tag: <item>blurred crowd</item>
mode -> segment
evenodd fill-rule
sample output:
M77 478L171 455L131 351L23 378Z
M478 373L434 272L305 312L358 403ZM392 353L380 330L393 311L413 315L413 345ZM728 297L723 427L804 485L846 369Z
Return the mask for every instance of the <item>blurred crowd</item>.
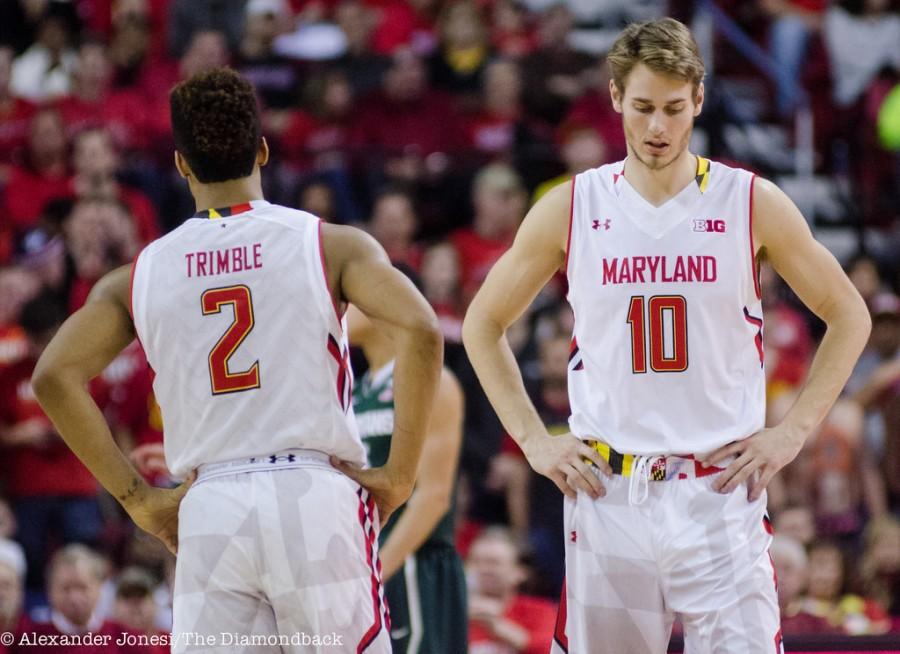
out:
M626 23L670 14L690 24L702 2L644 0L8 0L0 4L0 632L25 627L41 633L163 633L170 628L172 559L158 543L136 531L54 432L28 384L37 358L62 321L83 304L93 284L105 273L132 260L144 245L194 213L192 198L174 169L167 92L175 82L212 67L231 65L255 83L272 158L263 175L267 199L370 231L395 262L415 270L442 323L447 361L466 389L466 422L458 488L458 543L469 573L472 652L547 652L563 575L562 499L552 482L533 473L487 403L460 345L461 321L468 303L537 197L581 171L624 158L626 142L609 101L605 50ZM743 160L723 133L751 122L785 128L802 105L815 116L814 171L846 191L845 221L857 235L858 253L842 262L873 313L873 335L843 395L798 457L769 487L784 633L873 634L900 629L900 194L900 16L896 2L885 0L727 0L716 4L773 60L780 74L766 78L721 34L711 41L706 106L694 132L700 153L771 177L782 173L763 160ZM566 378L573 319L564 299L567 280L559 274L509 333L533 401L553 434L567 430ZM770 423L777 422L802 385L823 327L765 266L762 279ZM138 460L162 439L162 420L152 394L151 372L138 343L133 343L90 386L122 449ZM151 645L94 651L166 651ZM739 94L749 81L762 92ZM172 483L161 470L153 482Z

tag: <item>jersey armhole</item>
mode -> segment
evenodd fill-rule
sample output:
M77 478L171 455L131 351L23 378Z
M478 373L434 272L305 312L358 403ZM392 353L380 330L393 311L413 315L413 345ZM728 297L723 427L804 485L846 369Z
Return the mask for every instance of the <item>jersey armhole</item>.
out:
M322 235L322 226L324 221L319 218L317 229L318 244L321 266L325 291L329 298L333 309L335 317L339 326L343 325L342 316L338 302L332 294L329 283L324 246Z
M573 176L571 180L570 199L570 208L568 226L567 240L564 261L564 272L567 278L569 277L569 266L572 235L572 229L574 213L574 208L575 188L577 176Z
M749 217L748 221L749 229L749 247L751 276L753 281L754 289L757 299L761 299L761 292L759 278L759 265L757 260L753 232L753 196L756 174L751 174L749 189Z
M144 248L136 255L132 263L130 274L128 302L128 312L131 319L136 339L146 357L146 349L142 341L139 328L134 309L135 305L134 299L135 293L135 282L138 265L141 256L147 248Z
M139 252L132 261L129 284L128 308L128 312L133 324L135 322L134 309L134 288L135 276L137 269L137 264L141 253Z

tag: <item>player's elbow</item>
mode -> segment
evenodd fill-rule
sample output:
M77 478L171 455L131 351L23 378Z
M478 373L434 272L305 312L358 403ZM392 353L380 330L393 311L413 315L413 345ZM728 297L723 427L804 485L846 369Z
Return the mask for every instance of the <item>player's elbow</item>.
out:
M861 339L867 341L872 328L871 316L865 301L859 293L854 290L841 297L835 308L832 319L849 325L853 332ZM826 323L830 322L826 317Z
M473 302L466 314L463 322L462 331L462 339L466 350L470 357L477 351L482 340L486 338L499 339L504 330L481 309L476 302Z
M31 379L31 386L36 398L43 407L54 397L59 395L64 383L59 370L43 356L38 362L33 372Z
M423 504L427 506L433 515L439 519L450 510L452 502L452 487L449 485L435 483L421 488L424 493L422 498ZM417 488L416 493L421 491Z
M408 332L420 351L433 354L438 361L442 360L443 354L443 337L438 319L432 308L428 305L427 310L420 311L411 321L408 327Z

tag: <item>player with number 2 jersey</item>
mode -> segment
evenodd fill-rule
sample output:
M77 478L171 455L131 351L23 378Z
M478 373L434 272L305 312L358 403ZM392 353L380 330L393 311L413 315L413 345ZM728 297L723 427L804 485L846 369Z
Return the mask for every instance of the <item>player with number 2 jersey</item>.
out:
M39 399L69 445L137 523L177 553L173 607L173 652L390 652L389 620L382 587L377 544L379 524L411 494L441 365L442 343L433 310L370 237L355 229L325 224L310 214L271 204L263 200L260 169L269 159L252 86L232 70L222 69L197 75L173 88L171 102L176 167L189 186L198 210L178 228L147 246L131 266L124 266L99 281L85 306L66 322L38 365L35 386ZM154 391L162 412L166 464L174 475L187 480L173 491L148 487L114 444L105 421L83 386L137 335L155 372ZM351 405L352 389L344 311L350 302L386 328L397 347L394 381L396 429L385 465L368 470Z

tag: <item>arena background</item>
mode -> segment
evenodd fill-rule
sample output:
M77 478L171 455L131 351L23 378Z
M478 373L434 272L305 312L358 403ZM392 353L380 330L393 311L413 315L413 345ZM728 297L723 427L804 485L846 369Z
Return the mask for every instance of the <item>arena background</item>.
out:
M604 53L624 24L670 15L691 25L707 62L706 103L694 131L693 151L777 181L800 207L818 237L842 262L873 313L873 336L841 399L794 463L773 481L769 495L785 644L790 651L900 651L900 167L900 12L892 0L704 0L3 0L0 14L0 631L14 631L22 620L83 611L145 633L163 633L170 625L171 559L156 542L138 533L71 455L34 402L28 381L37 353L64 317L82 305L94 281L194 213L191 196L174 170L166 93L174 83L204 69L230 64L255 83L273 159L263 172L267 199L372 232L394 260L414 270L442 322L447 361L466 389L466 421L457 506L458 546L463 557L488 526L500 545L493 570L509 581L498 599L531 598L517 615L503 615L533 632L528 652L547 651L563 570L561 500L553 484L533 474L487 404L460 345L461 320L468 302L536 197L579 172L625 155L620 122L609 103ZM552 429L565 429L567 359L573 317L564 302L565 279L559 275L510 334L534 402ZM762 270L770 422L777 420L803 380L823 327L769 270ZM163 437L146 359L133 343L91 387L124 451L140 454ZM95 563L78 600L47 587L46 564L57 551ZM482 635L472 642L472 652L506 651ZM488 616L472 615L473 632L483 633ZM487 593L470 573L471 596ZM154 482L172 483L161 471Z

